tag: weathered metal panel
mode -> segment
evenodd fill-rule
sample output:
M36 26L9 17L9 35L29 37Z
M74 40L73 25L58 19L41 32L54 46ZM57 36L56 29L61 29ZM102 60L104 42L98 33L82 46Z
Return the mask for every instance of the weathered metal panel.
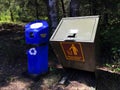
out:
M91 71L95 71L96 65L95 49L95 44L93 43L81 43L84 56L84 62L72 60L67 60L61 47L60 42L51 42L52 47L55 47L53 48L56 55L59 61L63 66L64 67L69 68L73 68L81 70Z

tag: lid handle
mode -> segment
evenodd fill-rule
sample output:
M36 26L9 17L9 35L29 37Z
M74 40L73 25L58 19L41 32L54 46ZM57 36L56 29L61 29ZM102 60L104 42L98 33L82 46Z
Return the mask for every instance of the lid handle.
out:
M71 34L73 35L69 35L66 37L71 38L75 38L76 34L76 33Z

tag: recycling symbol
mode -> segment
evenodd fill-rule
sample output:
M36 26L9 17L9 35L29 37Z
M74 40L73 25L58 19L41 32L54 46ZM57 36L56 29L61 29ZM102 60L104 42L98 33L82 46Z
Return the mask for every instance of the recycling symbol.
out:
M35 48L31 48L29 51L29 54L32 55L36 55L37 54L37 50Z

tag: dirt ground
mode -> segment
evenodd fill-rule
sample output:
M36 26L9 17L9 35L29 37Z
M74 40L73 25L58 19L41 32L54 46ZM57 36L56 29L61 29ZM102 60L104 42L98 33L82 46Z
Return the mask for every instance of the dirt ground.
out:
M26 51L28 47L27 46L25 43L24 39L24 26L18 25L8 24L10 25L2 24L4 25L0 26L0 90L95 90L95 77L94 73L87 72L83 71L78 71L74 74L77 75L72 77L72 78L67 79L67 82L63 85L62 85L58 83L64 75L65 77L66 73L69 73L64 69L63 69L59 62L58 62L56 57L52 50L53 49L49 49L49 72L36 78L30 77L24 74L27 70L27 62ZM69 70L69 72L75 71L73 70Z
M8 65L4 66L0 66L0 90L95 90L94 79L94 75L88 72L80 71L78 73L77 78L71 78L68 80L67 80L68 82L62 85L58 83L62 76L64 76L66 72L65 72L63 68L51 67L51 68L47 74L41 75L40 76L35 78L36 77L28 77L22 72L26 71L27 68L22 65L10 66L11 65L6 66Z

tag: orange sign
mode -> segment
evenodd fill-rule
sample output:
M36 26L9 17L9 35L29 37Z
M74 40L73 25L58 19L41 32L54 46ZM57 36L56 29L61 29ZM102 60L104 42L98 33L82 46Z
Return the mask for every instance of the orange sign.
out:
M84 62L84 58L81 44L80 43L66 42L62 42L60 43L65 56L67 60L73 60L80 61Z

